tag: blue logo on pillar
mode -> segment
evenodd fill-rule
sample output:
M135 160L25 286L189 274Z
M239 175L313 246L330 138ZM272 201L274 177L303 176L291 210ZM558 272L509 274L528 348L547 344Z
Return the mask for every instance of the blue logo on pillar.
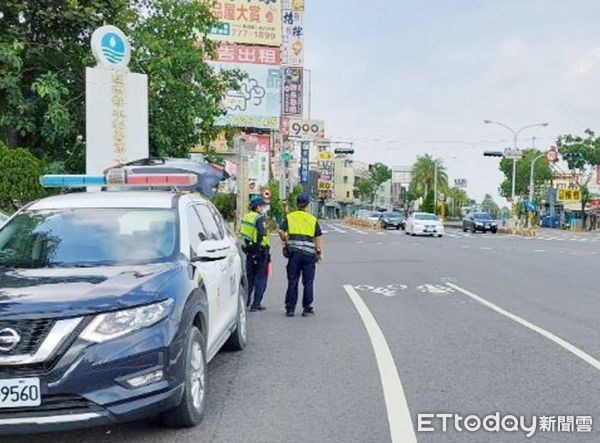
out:
M102 52L105 57L109 62L114 64L118 63L123 60L125 55L126 47L125 43L121 37L115 33L109 32L102 37L101 44Z

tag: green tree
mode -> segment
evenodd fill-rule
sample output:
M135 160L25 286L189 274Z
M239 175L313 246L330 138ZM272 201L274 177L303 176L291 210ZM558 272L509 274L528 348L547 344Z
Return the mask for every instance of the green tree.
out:
M600 138L591 129L587 129L584 136L566 135L559 136L556 143L559 152L563 158L567 163L569 169L576 178L577 184L581 190L581 208L583 219L584 228L586 224L586 215L585 210L586 204L590 201L591 195L589 188L589 184L594 174L595 166L600 164Z
M43 172L43 163L26 150L21 148L9 148L1 142L0 143L0 182L0 207L11 212L15 211L22 205L30 201L41 197L45 195L45 190L40 186L39 179Z
M529 188L531 161L543 152L536 150L529 149L523 151L523 157L516 162L515 196L524 196L528 195ZM506 178L501 185L501 194L503 197L510 198L512 194L512 180L513 160L504 158L500 161L500 169ZM534 169L534 188L539 185L552 178L552 171L548 164L543 158L536 162Z
M435 209L434 198L434 193L433 189L430 189L427 194L420 208L420 211L423 212L433 213Z
M374 184L377 189L379 186L392 178L392 172L390 168L386 165L382 163L376 163L369 166L369 171L370 177Z
M485 194L484 198L482 201L481 206L481 210L490 214L495 218L497 218L500 211L500 208L493 198L490 194Z
M68 0L6 0L1 3L0 36L0 138L10 147L21 146L45 162L54 162L53 170L80 172L84 170L85 134L85 67L95 65L89 44L93 30L106 23L114 24L130 35L133 50L131 63L132 69L149 75L150 146L152 155L181 155L200 140L210 141L217 132L213 121L222 113L221 99L225 91L238 85L239 73L215 74L203 60L214 53L216 44L206 39L205 34L216 22L207 2L167 0ZM200 38L200 44L194 44Z
M429 153L418 157L412 169L410 188L412 193L420 198L428 195L429 190L433 189L435 178L434 179L436 163L437 164L438 190L446 191L448 181L446 169L441 159L434 159Z
M362 200L365 200L369 202L373 201L377 187L374 181L370 178L355 178L355 192L360 196Z
M450 187L446 192L446 196L450 204L449 209L450 209L448 214L452 217L461 217L461 208L469 203L469 198L465 190L457 187Z

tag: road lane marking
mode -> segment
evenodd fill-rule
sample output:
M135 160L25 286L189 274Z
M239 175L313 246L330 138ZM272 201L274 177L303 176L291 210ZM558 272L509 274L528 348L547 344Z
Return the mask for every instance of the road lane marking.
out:
M360 234L367 235L368 233L366 232L353 227L349 227L350 230L351 228L351 230Z
M347 231L343 230L336 225L334 224L329 224L328 227L339 233L347 233Z
M533 250L533 252L538 253L545 253L546 251L547 250L539 249L535 249L537 250Z
M491 250L494 248L490 247L482 247L479 249L484 250Z
M380 375L386 407L391 439L392 443L416 443L417 441L406 399L397 369L392 355L384 335L372 314L360 296L351 285L344 285L345 290L360 316L366 329L374 351Z
M548 331L545 330L516 315L509 312L469 291L451 283L445 283L450 287L475 300L502 315L520 324L550 340L581 359L600 371L600 361L576 347L570 343Z

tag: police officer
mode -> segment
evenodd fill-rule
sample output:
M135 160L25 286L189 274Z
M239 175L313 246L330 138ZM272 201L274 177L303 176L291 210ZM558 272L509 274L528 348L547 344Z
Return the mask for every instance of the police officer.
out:
M251 312L262 311L267 310L261 304L267 286L268 274L268 267L270 259L270 234L266 226L264 213L265 214L267 207L267 203L261 197L256 197L251 200L250 208L252 210L244 216L241 222L240 234L244 243L242 249L246 254L246 268L248 284L248 298L247 303L250 308Z
M310 196L306 194L300 194L297 199L298 210L288 214L281 225L280 236L284 244L284 254L288 259L287 271L288 285L285 303L287 317L294 317L298 296L298 287L300 276L302 276L303 290L303 317L314 316L313 300L314 296L313 288L317 261L322 261L322 244L321 239L322 233L316 218L308 212Z

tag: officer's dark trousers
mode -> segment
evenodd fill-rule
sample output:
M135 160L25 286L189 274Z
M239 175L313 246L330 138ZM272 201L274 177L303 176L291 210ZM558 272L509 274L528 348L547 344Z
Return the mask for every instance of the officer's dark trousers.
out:
M296 306L298 298L298 286L300 277L302 274L303 292L303 309L310 308L313 302L314 293L313 289L315 276L316 264L316 256L300 252L292 251L288 260L287 269L288 287L285 301L286 309L293 310Z
M268 274L268 258L269 254L265 252L255 253L247 254L246 259L246 268L248 284L248 296L247 305L257 307L261 304L267 286Z

